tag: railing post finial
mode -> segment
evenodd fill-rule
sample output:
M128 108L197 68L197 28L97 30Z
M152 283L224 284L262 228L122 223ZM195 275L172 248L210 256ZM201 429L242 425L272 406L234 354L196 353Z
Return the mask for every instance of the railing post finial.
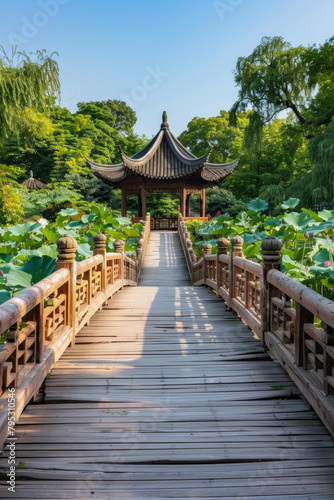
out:
M242 256L243 239L239 236L237 236L232 238L231 239L232 248L231 250L233 257L238 256Z
M107 248L106 247L107 236L99 230L100 231L93 236L94 246L94 250L98 250Z
M57 251L58 253L57 262L69 262L74 261L77 244L76 240L71 236L67 234L65 234L65 235L58 239L56 243L57 245Z
M124 240L121 240L119 239L114 241L113 245L115 253L122 253L124 252L124 248L125 244Z
M227 247L229 243L229 241L225 238L221 238L217 240L217 253L218 255L225 254L226 256L227 252Z
M203 253L204 257L206 255L210 255L212 252L212 245L208 243L207 243L203 245Z
M263 259L263 263L270 265L270 268L279 268L280 261L281 255L282 242L273 236L268 236L262 243Z

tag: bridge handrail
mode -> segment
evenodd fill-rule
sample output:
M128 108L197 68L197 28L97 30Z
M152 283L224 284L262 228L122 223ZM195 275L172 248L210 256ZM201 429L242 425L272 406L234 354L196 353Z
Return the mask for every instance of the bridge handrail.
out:
M262 242L263 259L261 264L245 259L242 254L243 239L239 236L232 238L230 242L224 238L217 239L217 254L211 255L212 248L210 244L203 244L203 256L199 261L195 255L183 217L179 215L178 229L189 272L193 285L205 285L215 290L224 300L228 308L236 312L242 319L257 335L263 346L267 347L287 371L292 379L334 436L334 303L306 286L280 272L281 249L282 243L274 237L268 237ZM227 255L227 248L231 243L231 252Z
M8 397L15 388L16 416L17 421L28 401L37 394L48 372L69 345L74 345L76 335L95 313L113 294L126 285L136 286L145 254L150 231L149 215L144 222L141 237L141 244L131 259L124 254L124 242L118 239L114 243L115 253L106 253L106 236L98 232L94 237L94 255L80 262L75 261L76 242L71 236L65 235L57 241L58 258L56 264L56 271L33 286L22 291L11 299L0 305L0 335L6 334L6 342L0 350L0 444L4 441L8 433L8 416L5 410Z

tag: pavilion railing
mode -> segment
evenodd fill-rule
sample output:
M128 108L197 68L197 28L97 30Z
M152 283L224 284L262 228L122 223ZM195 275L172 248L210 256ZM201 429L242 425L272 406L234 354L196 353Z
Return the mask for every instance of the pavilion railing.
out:
M150 226L151 230L178 230L178 217L150 217ZM186 217L182 219L185 221L188 220L198 220L204 222L208 222L212 217ZM132 217L132 224L136 223L141 222L141 217Z
M4 336L6 341L0 350L0 444L4 442L10 430L8 424L7 399L15 393L15 420L17 421L26 405L38 392L48 372L69 345L74 345L76 335L98 309L116 292L124 286L136 286L143 263L150 231L150 220L149 215L143 222L143 228L136 253L130 258L124 254L124 241L118 240L114 242L114 253L106 253L106 236L98 232L94 237L94 255L80 262L75 262L76 241L67 234L57 241L58 256L55 272L35 285L23 291L0 306L0 335Z
M274 237L268 237L262 242L263 259L261 264L245 259L242 254L243 239L239 236L232 238L230 242L226 238L217 239L217 254L211 255L211 244L203 244L203 258L197 260L183 217L179 216L178 230L191 280L193 285L205 285L213 289L226 303L227 307L237 313L246 324L253 330L260 340L283 366L304 396L334 436L334 302L327 299L316 292L280 272L280 264L282 243ZM227 248L232 247L228 255Z

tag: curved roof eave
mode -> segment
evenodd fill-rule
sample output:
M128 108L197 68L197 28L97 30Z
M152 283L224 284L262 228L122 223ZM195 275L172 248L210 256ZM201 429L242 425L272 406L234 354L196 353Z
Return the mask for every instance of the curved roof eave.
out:
M236 159L231 162L229 162L222 164L209 163L209 162L206 163L206 167L216 169L220 169L235 168L239 162L241 155Z
M163 129L155 137L147 146L152 145L145 154L139 158L129 157L123 152L121 148L120 149L121 154L124 165L131 168L131 166L138 166L148 162L152 157L158 149L160 145L164 135ZM144 147L142 151L146 150Z

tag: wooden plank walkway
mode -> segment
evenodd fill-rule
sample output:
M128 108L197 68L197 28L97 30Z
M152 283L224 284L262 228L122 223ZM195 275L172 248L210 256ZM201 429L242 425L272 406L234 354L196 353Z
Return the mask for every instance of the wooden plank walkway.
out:
M268 357L247 327L226 310L220 298L203 287L191 287L177 234L166 232L152 233L139 287L121 290L79 333L76 346L67 350L55 366L45 386L45 402L28 406L17 425L17 485L15 494L7 492L6 479L8 468L6 450L0 461L2 476L0 498L41 499L160 499L175 498L279 500L298 499L334 499L334 442L315 414L304 402L282 368Z

